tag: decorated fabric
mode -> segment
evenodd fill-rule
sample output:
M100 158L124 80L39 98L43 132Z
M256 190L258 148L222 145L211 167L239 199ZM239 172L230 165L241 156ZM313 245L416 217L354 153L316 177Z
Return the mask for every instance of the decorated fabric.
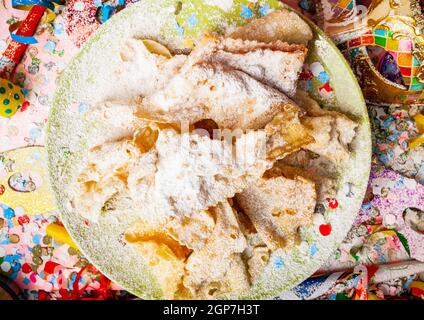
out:
M119 11L123 5L120 1L107 1L70 0L65 8L56 8L57 15L53 21L43 22L37 29L35 36L38 42L28 48L12 79L13 83L25 88L28 104L22 105L13 117L0 118L0 152L5 152L0 157L0 204L0 283L15 287L21 299L134 299L134 297L112 283L92 266L71 243L52 231L52 226L60 226L57 213L52 207L34 206L16 202L19 197L2 202L2 194L30 189L35 193L37 189L37 177L22 168L16 169L16 164L25 163L31 166L31 161L38 161L36 148L42 155L44 142L44 129L56 80L71 58L90 35L109 17ZM398 261L411 262L408 250L412 245L408 241L406 235L385 224L382 212L389 206L384 200L385 188L380 188L380 193L374 194L373 201L367 200L356 223L346 241L339 249L328 267L293 290L290 297L329 299L416 298L423 298L423 276L418 271L406 277L398 276L376 285L367 277L377 269L368 267L366 278L363 269L352 270L356 264L378 264ZM319 86L322 98L331 98L332 87L330 75L319 64L304 65L300 83L307 91L313 84ZM5 49L9 40L9 29L12 24L25 18L27 11L11 10L11 2L0 3L0 20L0 53ZM380 167L374 167L373 174L375 179L380 179L382 185L389 184L398 186L406 183L403 177L391 171L385 171ZM408 156L408 170L401 172L411 177L419 177L422 170L416 168L420 163L410 150ZM314 18L315 8L311 1L289 0L289 4ZM423 197L422 190L407 189L411 198ZM248 15L256 6L247 2L246 8L240 14ZM393 141L400 143L404 137L400 132L398 140L390 140L388 148L395 148ZM403 195L404 188L394 187L397 195ZM195 21L188 18L180 24L186 25ZM407 137L417 136L417 131L411 130ZM399 119L394 116L392 122L396 124ZM338 269L348 270L343 272L333 272ZM78 112L85 112L84 108L78 108ZM9 185L11 175L15 177Z
M345 43L345 47L340 45L341 48L347 50L354 58L358 51L356 49L362 46L373 47L377 47L382 49L383 55L373 54L376 59L372 62L382 76L391 81L405 86L409 91L421 91L424 87L424 83L419 81L418 74L422 62L417 55L413 55L414 43L413 39L395 38L395 31L387 30L382 28L378 28L374 30L369 30L360 36ZM398 77L393 77L394 72L388 69L390 66L399 71ZM368 53L370 56L370 51L368 48Z
M319 23L327 34L332 37L351 64L357 76L366 99L373 103L406 105L414 103L424 103L424 58L423 54L424 44L423 29L424 25L422 1L416 0L371 0L367 1L347 0L320 0L318 5L320 16Z

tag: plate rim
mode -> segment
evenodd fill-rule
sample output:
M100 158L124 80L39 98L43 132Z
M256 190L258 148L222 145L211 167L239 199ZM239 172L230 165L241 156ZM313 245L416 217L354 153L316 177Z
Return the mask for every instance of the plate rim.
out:
M113 24L124 20L124 14L131 15L142 5L142 0L127 8L120 14L113 17L103 25L92 35L88 39L81 48L72 58L61 75L57 83L49 112L46 130L46 142L45 144L48 155L48 168L50 184L59 209L59 215L72 240L77 244L80 251L96 268L110 279L121 286L120 280L116 282L116 277L108 272L102 271L103 267L98 267L97 262L93 262L90 256L86 254L85 249L79 246L79 242L73 233L72 228L68 227L68 221L62 211L64 209L58 195L54 178L54 172L52 145L52 128L53 122L49 119L54 119L54 115L59 107L57 101L60 100L60 93L58 89L66 83L66 79L69 77L68 72L73 69L78 62L102 36L108 32L113 26ZM368 178L371 168L371 158L372 152L371 145L371 126L364 97L353 71L344 57L332 40L313 22L301 13L293 9L286 4L279 2L279 9L283 8L295 13L308 23L315 33L324 39L327 44L329 44L342 62L348 72L348 75L356 86L355 90L359 95L359 99L361 103L362 123L367 132L367 150L361 150L369 160L365 169ZM355 198L362 200L365 195L368 179L363 178L360 186L363 192ZM138 289L122 286L127 291L139 297L143 297L144 292L139 292ZM307 273L309 275L302 275L301 279L291 286L292 288L313 274L316 270ZM273 298L276 294L271 293L266 297L261 296L260 299ZM253 295L237 297L240 299L252 299ZM327 258L329 258L337 246L332 250L328 250ZM343 236L343 238L347 235L348 229Z

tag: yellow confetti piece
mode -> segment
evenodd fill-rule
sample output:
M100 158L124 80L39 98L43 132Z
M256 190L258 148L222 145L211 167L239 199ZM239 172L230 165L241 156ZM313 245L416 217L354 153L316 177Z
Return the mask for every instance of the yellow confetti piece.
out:
M417 129L420 135L409 140L409 147L412 148L416 148L420 146L420 145L424 143L424 115L422 114L417 114L414 118Z
M424 134L423 134L419 136L411 139L409 141L409 147L413 149L413 148L417 148L419 146L424 143Z
M47 226L46 231L47 235L51 236L51 237L67 244L76 249L78 249L78 246L77 246L69 235L66 229L62 226L55 223L52 223Z
M416 126L419 133L424 134L424 115L422 114L418 114L416 115L415 115L414 119L416 123Z

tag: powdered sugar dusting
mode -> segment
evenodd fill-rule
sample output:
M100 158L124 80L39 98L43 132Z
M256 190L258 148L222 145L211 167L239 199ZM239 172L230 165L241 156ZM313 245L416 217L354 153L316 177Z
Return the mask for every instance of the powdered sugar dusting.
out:
M226 12L227 12L231 9L233 5L233 1L231 0L205 0L205 3L209 5L218 7Z
M162 294L155 279L140 257L122 241L122 232L138 219L137 211L117 212L106 216L97 223L87 222L80 214L69 207L69 191L67 187L74 180L80 164L85 161L87 147L95 144L110 128L106 122L96 122L84 116L68 112L68 108L72 103L84 101L92 105L121 94L121 99L129 99L122 93L117 91L116 72L122 64L121 50L129 38L150 38L165 44L172 50L183 47L184 39L175 33L175 1L164 2L150 1L142 1L112 18L91 38L63 76L55 96L50 117L48 141L50 168L53 177L52 182L62 213L63 220L71 234L80 245L83 252L111 279L143 298L161 298ZM271 255L264 274L245 297L252 298L271 298L283 290L291 288L313 272L325 261L347 232L359 207L368 172L370 142L369 137L369 126L363 101L354 94L349 95L357 86L342 59L334 48L329 45L325 48L325 56L317 56L315 50L311 50L310 59L329 60L330 77L340 73L344 78L342 83L332 83L337 97L339 91L341 97L354 97L343 101L331 101L332 107L343 108L361 119L356 138L352 144L353 156L345 171L341 173L339 185L351 185L351 193L345 193L342 188L338 189L337 198L340 204L339 208L320 216L321 220L332 225L333 231L329 237L322 237L319 233L316 224L302 231L305 240L291 252L283 252L279 249ZM318 253L312 258L309 254L309 246L313 243L318 249ZM132 76L125 69L120 77ZM140 90L133 82L127 91L134 88ZM223 19L222 25L232 25ZM146 76L140 74L136 77Z

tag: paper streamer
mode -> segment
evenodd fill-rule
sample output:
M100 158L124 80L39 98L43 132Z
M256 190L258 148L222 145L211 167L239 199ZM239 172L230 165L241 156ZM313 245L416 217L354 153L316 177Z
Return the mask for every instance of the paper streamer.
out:
M33 36L40 22L48 22L53 21L56 16L54 12L54 8L55 4L62 3L57 0L12 0L12 8L20 10L28 10L29 14L24 21L15 23L10 26L9 29L11 40L8 46L0 59L0 77L7 79L11 78L14 72L16 66L20 61L28 45L37 43L37 40Z

